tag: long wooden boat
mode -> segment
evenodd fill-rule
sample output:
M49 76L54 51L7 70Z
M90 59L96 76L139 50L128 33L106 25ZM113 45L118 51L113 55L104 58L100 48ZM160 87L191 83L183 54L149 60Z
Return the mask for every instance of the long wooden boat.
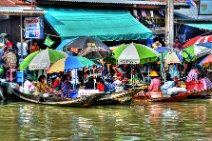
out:
M133 88L135 89L130 89L126 91L120 92L116 92L109 94L104 94L104 96L96 101L96 104L101 104L99 105L106 104L123 104L127 102L131 102L131 101L135 94L136 94L142 90L141 88Z
M1 92L4 93L4 97L8 99L19 100L21 100L33 103L48 105L68 106L75 107L84 107L94 105L95 101L104 96L103 94L93 94L88 96L84 96L79 98L74 98L76 99L58 97L57 95L52 94L51 93L49 97L45 97L41 94L39 95L35 95L25 94L19 91L19 86L17 83L9 82L2 80L0 80Z
M53 94L48 97L45 97L41 95L34 95L26 94L22 93L15 89L13 91L15 95L21 99L21 100L33 103L47 105L67 106L74 107L86 107L94 105L94 102L98 99L102 97L102 94L93 94L88 96L84 96L79 98L73 98L75 99L67 98L57 97L57 96Z
M212 91L212 89L208 89L206 90L194 91L196 90L191 91L183 92L176 95L170 97L166 97L152 98L148 96L136 96L133 98L133 102L137 103L148 102L176 102L181 101L186 98L192 95L199 94L201 94L206 93L204 94L211 93Z
M11 89L8 88L12 87L10 86L14 84L12 82L8 82L4 79L0 79L0 100L4 100L13 99L15 98L11 90Z

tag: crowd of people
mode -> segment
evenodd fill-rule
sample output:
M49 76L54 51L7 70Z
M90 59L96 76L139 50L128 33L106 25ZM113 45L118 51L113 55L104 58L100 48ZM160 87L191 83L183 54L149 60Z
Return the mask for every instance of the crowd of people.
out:
M84 68L78 76L80 84L76 80L73 84L72 80L71 71L69 71L63 74L59 74L51 80L52 84L47 84L47 77L44 75L40 75L37 80L37 82L32 82L31 78L26 80L25 85L22 89L27 89L28 92L33 93L51 93L59 95L63 97L68 97L71 91L75 89L81 88L86 89L95 89L102 93L109 92L121 92L133 87L135 83L140 83L146 81L144 78L148 75L149 79L147 80L151 80L149 87L146 91L146 95L150 96L162 90L165 94L169 87L179 87L179 76L172 76L172 74L167 72L165 79L161 77L162 76L159 72L159 68L150 68L150 73L144 75L142 70L143 70L144 65L110 65L104 62L103 62L101 67L94 66L90 68ZM40 49L36 41L31 47L28 40L22 39L22 42L18 42L15 47L6 36L5 38L5 44L3 45L0 44L0 59L1 65L6 71L10 71L12 69L18 69L18 65L28 54ZM197 74L200 78L194 77L193 79L193 74L188 73L188 78L192 77L190 81L187 78L187 82L191 81L196 80L201 80L204 86L204 89L211 88L212 84L210 80L201 74ZM163 46L164 42L161 43L158 39L152 45L153 50ZM175 41L174 48L181 50L182 45L177 38ZM193 72L198 72L197 70Z

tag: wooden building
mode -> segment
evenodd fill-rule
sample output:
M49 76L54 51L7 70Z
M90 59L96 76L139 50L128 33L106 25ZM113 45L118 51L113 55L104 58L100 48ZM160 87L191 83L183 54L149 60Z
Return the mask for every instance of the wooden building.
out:
M0 33L7 33L8 35L9 40L14 44L19 41L21 40L21 18L23 23L24 18L27 17L40 16L44 14L45 13L41 10L34 9L31 4L31 3L25 1L19 0L0 0Z

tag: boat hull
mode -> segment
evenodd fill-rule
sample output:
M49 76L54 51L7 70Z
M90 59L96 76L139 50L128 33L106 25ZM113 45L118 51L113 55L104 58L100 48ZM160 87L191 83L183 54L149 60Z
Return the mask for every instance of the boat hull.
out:
M135 89L131 89L126 91L120 92L115 92L111 94L106 94L101 98L96 101L96 104L102 105L109 104L124 104L128 102L131 102L134 95L140 92L143 89L137 88Z
M183 92L171 97L164 97L156 98L152 98L148 96L136 96L133 98L133 102L135 103L150 102L176 102L181 101L186 98L190 96L199 94L204 93L211 93L212 91L212 89L206 89L208 90L192 91Z

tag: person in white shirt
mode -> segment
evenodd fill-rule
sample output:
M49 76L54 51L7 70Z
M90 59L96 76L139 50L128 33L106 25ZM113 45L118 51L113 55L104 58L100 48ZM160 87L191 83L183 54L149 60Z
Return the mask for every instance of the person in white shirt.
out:
M28 55L27 49L28 51L28 45L25 41L25 39L22 39L22 44L21 42L17 42L18 54L19 60L20 58L23 59ZM21 58L22 56L23 53L23 58ZM23 46L23 50L22 48Z

